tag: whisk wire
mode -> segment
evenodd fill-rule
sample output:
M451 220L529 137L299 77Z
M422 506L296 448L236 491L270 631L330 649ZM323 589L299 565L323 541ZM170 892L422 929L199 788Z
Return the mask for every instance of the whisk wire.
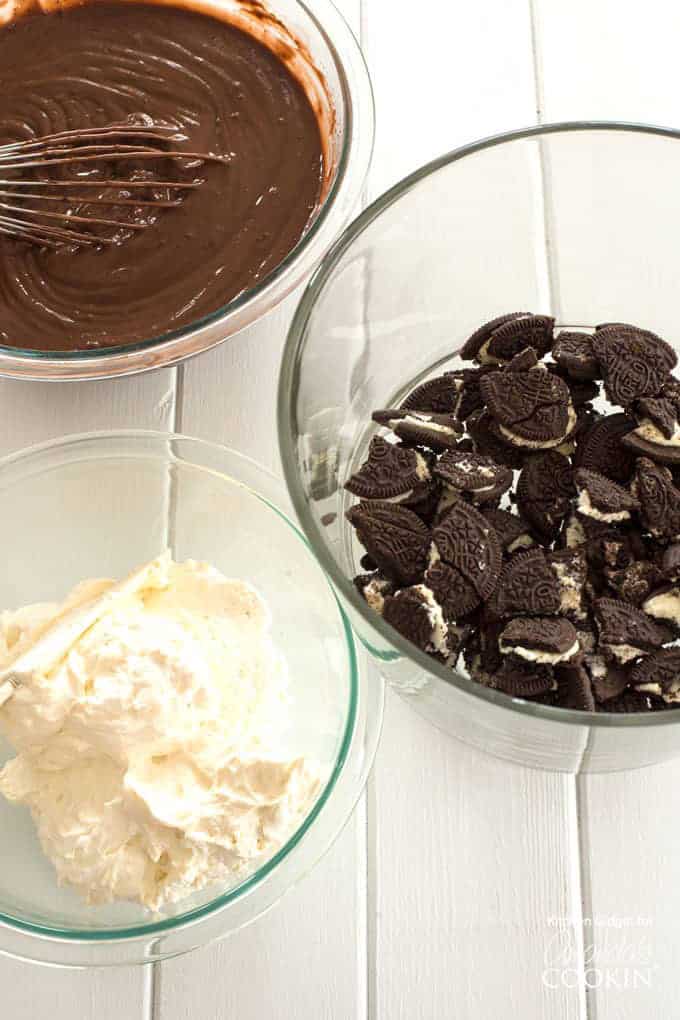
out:
M57 132L34 139L0 145L0 235L48 247L110 244L147 228L155 220L153 216L138 220L96 215L82 208L96 205L119 208L161 209L178 207L188 193L204 184L203 179L156 180L149 176L134 176L129 164L137 161L160 160L229 164L232 157L165 147L188 139L179 130L164 125L114 124L98 128ZM113 176L91 176L103 164L113 165L118 172ZM70 177L57 176L67 167L77 167ZM100 228L113 228L117 234L112 238ZM55 202L66 208L57 212ZM77 168L86 163L81 176ZM54 167L57 175L47 176ZM90 192L99 191L90 195L76 192Z

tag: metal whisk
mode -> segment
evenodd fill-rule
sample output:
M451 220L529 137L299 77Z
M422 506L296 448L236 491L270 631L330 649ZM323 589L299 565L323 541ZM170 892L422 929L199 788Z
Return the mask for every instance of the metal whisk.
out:
M0 235L46 247L57 248L67 245L105 245L119 242L123 231L142 231L150 225L149 219L117 219L115 209L126 206L152 210L177 207L188 192L201 186L203 180L158 180L129 170L129 162L143 160L191 160L228 164L230 156L183 151L171 146L188 139L175 128L124 123L89 129L61 131L32 140L0 145ZM95 205L111 207L113 216L98 216L88 210ZM95 172L107 163L111 176L99 176Z

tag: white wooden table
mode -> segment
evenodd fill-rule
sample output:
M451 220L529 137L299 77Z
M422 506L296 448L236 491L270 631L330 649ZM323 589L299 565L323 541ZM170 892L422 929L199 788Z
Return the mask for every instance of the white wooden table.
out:
M62 972L0 959L0 1019L7 1020L427 1020L493 1020L514 1015L525 1020L600 1020L680 1017L675 964L680 937L680 822L677 809L680 765L583 780L513 768L450 741L390 696L379 756L364 800L330 854L293 894L239 936L166 964L126 971ZM670 0L428 0L344 0L339 4L364 45L376 92L378 120L377 149L368 187L368 200L429 158L474 138L540 121L605 117L676 124L680 121L680 5ZM77 386L0 383L0 453L71 432L120 426L172 429L225 442L276 468L278 459L273 417L279 356L292 308L291 302L264 322L220 349L179 368L127 381ZM561 939L554 919L571 919L572 935Z

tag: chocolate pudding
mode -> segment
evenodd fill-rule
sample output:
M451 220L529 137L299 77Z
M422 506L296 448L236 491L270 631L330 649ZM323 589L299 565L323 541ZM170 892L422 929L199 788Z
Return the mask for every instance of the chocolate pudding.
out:
M198 181L172 209L125 206L123 213L146 228L118 231L115 243L47 246L0 235L0 344L52 351L98 349L148 340L211 314L267 276L296 245L320 199L324 169L323 141L318 121L303 87L274 53L245 31L205 14L187 9L143 4L95 3L53 14L29 13L0 30L0 145L73 129L88 129L122 123L171 125L184 138L172 148L228 156L228 163L160 159L68 166L68 176L103 182L101 190L90 188L87 197L110 198L110 179L149 179L149 195L167 197L154 181ZM120 217L122 208L62 201L57 207ZM49 169L50 175L67 173L64 168Z

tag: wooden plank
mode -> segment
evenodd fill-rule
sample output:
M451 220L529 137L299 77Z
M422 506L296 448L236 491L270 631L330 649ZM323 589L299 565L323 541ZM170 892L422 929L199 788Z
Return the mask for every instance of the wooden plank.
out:
M413 10L408 4L395 4L388 0L364 0L364 48L372 75L377 111L376 153L370 174L369 197L374 198L411 171L460 144L535 122L536 116L528 0L469 4L435 0L427 6L427 17L413 17Z
M671 1017L677 1014L675 967L679 941L680 890L667 876L680 847L680 825L671 794L680 781L680 762L631 773L584 777L579 780L579 809L584 869L586 955L592 960L587 976L590 1015L633 1020L643 1015ZM535 30L541 78L541 113L546 122L569 118L621 119L673 124L677 121L676 100L680 79L674 44L680 31L680 8L663 0L654 0L643 8L631 0L571 1L535 0ZM657 242L645 242L644 232L654 233L652 218L638 217L627 223L627 238L650 248L650 273L644 277L644 288L623 265L616 295L627 314L657 323L657 328L675 330L675 286L670 268L677 260L673 249L665 260ZM575 243L579 217L572 217L565 188L558 180L553 200L559 202L555 270L564 313L578 306L596 312L607 291L582 286L590 276L597 288L597 273L584 264L579 274L569 272L559 258L560 246ZM603 209L616 207L616 182L611 182ZM617 245L620 227L612 211L611 237ZM670 203L668 215L677 217L676 204Z
M373 1017L394 1020L430 1020L517 1016L574 1020L581 1016L582 996L577 988L555 987L546 949L555 936L557 919L575 918L574 947L579 951L579 885L571 863L577 861L572 778L516 767L459 745L414 715L410 708L393 694L388 700L384 731L374 772L372 801L375 811L375 860L368 880L375 883L375 916L376 968L372 983Z
M577 1018L583 1014L583 993L577 988L551 988L544 976L544 958L554 919L567 915L576 919L577 951L580 912L573 785L571 778L514 767L457 744L416 717L407 706L391 695L371 791L369 886L375 903L372 932L371 1018L397 1020L509 1016ZM378 145L369 189L372 197L426 161L466 141L535 122L536 106L529 7L523 0L499 4L430 4L427 18L414 18L409 6L367 0L366 48L377 100ZM545 293L543 280L536 279L536 297Z
M196 1015L197 988L201 990L201 1020L218 1020L233 1016L245 1020L287 1020L294 1016L304 1020L362 1020L366 1015L366 823L362 803L329 854L280 904L237 936L179 960L161 964L155 1005L160 1020L188 1020ZM279 461L276 434L276 393L281 352L296 299L295 295L265 319L216 350L184 365L178 423L180 431L230 445L278 472ZM360 26L360 0L344 0L338 5L358 33Z
M143 428L163 430L173 427L175 369L168 369L128 379L97 382L59 383L34 383L0 380L0 454L6 454L36 443L74 433L116 428Z
M0 981L2 985L2 1016L8 1020L72 1020L76 1017L80 1020L147 1020L150 1016L150 990L151 968L138 967L103 969L91 971L67 971L30 964L0 957Z
M0 381L0 454L11 453L28 445L72 433L111 428L147 428L164 430L172 427L174 411L174 370L166 370L133 379L91 383L64 383L46 384ZM143 968L131 968L66 973L0 956L0 986L2 990L2 1015L9 1020L31 1020L49 1016L57 1020L68 1020L75 1016L88 1020L118 1020L123 1016L132 1020L146 1020L149 1016L151 971Z

